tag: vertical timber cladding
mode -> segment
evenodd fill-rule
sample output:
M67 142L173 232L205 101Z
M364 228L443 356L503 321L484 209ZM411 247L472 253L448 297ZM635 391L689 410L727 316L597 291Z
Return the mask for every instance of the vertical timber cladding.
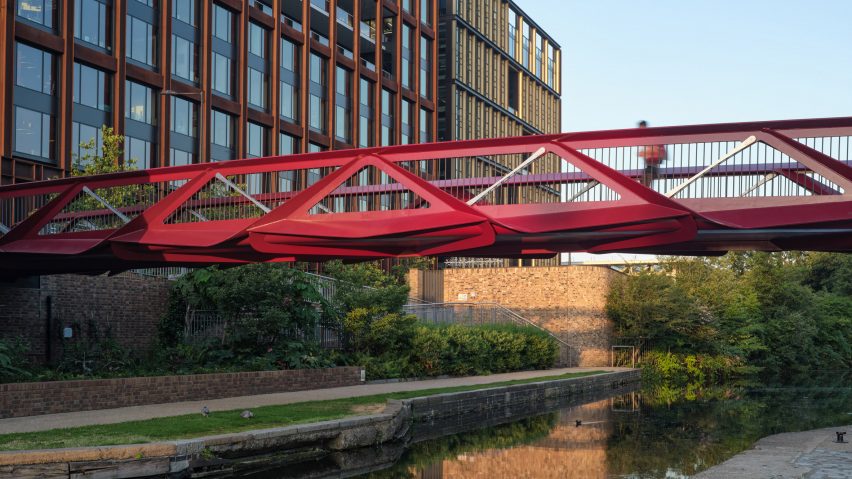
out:
M569 345L569 366L608 366L610 362L610 353L612 325L605 313L606 299L611 282L619 273L609 268L592 266L559 266L553 267L470 268L450 268L432 271L412 271L408 277L413 290L421 293L421 299L438 302L467 301L481 303L496 303L516 312L528 320L552 332Z
M441 7L439 46L439 72L441 76L438 94L444 105L439 111L439 140L464 140L561 132L561 103L560 46L511 0L442 0ZM479 176L502 176L518 165L528 155L502 155L502 156L453 159L441 166L440 176L445 179ZM525 261L497 259L450 258L443 262L446 267L483 267L525 265L558 265L558 258ZM503 200L524 203L559 202L560 193L538 187L517 189L517 198ZM561 172L561 160L554 155L546 155L532 164L527 171L531 173Z

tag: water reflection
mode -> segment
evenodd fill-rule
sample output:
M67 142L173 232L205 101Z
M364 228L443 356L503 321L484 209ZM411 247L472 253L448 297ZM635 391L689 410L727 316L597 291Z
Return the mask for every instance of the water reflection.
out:
M694 386L678 389L663 386L561 409L555 412L500 426L428 440L411 446L393 467L361 476L374 479L395 478L638 478L687 478L746 449L759 438L770 434L852 423L852 374L843 373L765 384L741 384L709 388Z

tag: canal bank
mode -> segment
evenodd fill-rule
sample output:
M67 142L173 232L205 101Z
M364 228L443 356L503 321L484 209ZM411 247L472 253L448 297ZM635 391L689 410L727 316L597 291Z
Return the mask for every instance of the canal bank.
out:
M726 461L696 475L694 479L761 479L765 478L782 479L814 478L839 479L852 477L852 444L848 438L852 433L852 424L844 426L832 427L800 432L785 433L768 436L755 443L753 448L743 452ZM847 432L845 442L841 443L837 442L837 432Z
M138 477L159 476L188 477L195 473L228 473L234 466L261 467L264 462L273 461L278 465L288 461L296 463L337 455L343 463L338 466L347 470L362 467L371 468L393 458L408 443L447 433L507 422L563 406L568 402L588 400L638 386L641 377L638 369L578 378L532 383L437 395L389 402L382 413L317 423L250 431L191 439L138 445L9 452L0 454L0 477L75 477L94 474L106 477ZM383 454L344 454L366 448L373 449L388 446ZM371 464L359 464L366 457Z

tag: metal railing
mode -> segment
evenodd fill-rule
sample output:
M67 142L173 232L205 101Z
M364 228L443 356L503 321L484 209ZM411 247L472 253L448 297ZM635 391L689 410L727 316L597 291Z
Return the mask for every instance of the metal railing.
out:
M196 310L188 308L185 316L184 341L189 342L211 340L226 341L229 328L239 322L256 320L250 313L246 313L237 319L212 310ZM316 323L312 331L308 331L294 328L282 332L282 336L294 340L316 340L322 349L342 349L344 342L344 334L342 326L339 322L321 320Z

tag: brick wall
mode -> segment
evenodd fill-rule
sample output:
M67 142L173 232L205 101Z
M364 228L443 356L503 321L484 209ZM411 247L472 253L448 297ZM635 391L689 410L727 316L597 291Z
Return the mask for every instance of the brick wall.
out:
M620 274L606 267L586 266L555 266L550 267L497 268L489 269L449 269L434 271L412 271L409 276L413 291L422 292L420 298L428 301L443 302L467 301L472 302L495 302L515 311L527 319L552 332L569 344L568 366L608 366L610 362L611 330L612 326L605 313L606 296L612 279Z
M74 340L96 334L108 334L124 347L135 350L146 350L156 337L156 327L165 310L169 292L169 280L130 273L123 273L115 276L55 275L45 276L27 283L0 284L0 339L23 338L29 345L31 359L44 362L49 358L58 358L63 343L62 328L73 327Z
M112 408L150 404L199 400L355 385L360 384L360 367L340 367L336 368L230 373L174 376L142 377L114 379L0 384L0 419L4 418Z

